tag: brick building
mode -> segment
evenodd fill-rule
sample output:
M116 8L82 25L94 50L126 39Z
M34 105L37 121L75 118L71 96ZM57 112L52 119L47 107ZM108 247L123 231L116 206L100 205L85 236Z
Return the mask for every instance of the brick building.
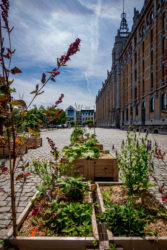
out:
M131 125L135 126L137 128L149 128L149 130L154 132L163 131L167 131L167 78L164 73L164 68L162 62L164 52L167 47L167 1L163 0L146 0L140 13L135 8L134 11L133 24L131 32L128 32L128 25L126 21L126 15L123 10L121 17L121 24L116 36L114 46L112 52L112 64L111 71L107 71L107 78L100 89L96 98L96 118L97 126L122 128L123 129Z

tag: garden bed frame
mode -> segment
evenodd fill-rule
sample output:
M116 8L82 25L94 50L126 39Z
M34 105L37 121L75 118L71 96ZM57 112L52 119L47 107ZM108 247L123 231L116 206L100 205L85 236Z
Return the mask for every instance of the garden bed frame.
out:
M20 155L24 154L28 152L28 149L26 144L22 144L24 145L16 145L16 155ZM7 144L6 144L2 146L0 146L0 157L5 157L9 156L9 149ZM13 154L13 151L11 151L11 154Z
M112 233L111 231L106 228L105 224L103 224L103 233L106 234L109 241L114 243L123 247L123 250L142 250L140 249L146 250L144 249L151 250L155 249L166 250L167 248L167 239L166 235L165 237L141 237L115 237ZM122 185L123 184L118 182L108 183L104 183L100 182L102 183L96 183L97 185L97 199L100 206L101 213L105 211L103 199L100 189L100 186L118 185Z
M25 141L26 144L28 148L35 148L35 149L41 146L42 146L42 138L38 138L28 137L30 138L26 138Z
M91 237L45 237L47 236L41 237L29 237L17 236L16 238L12 237L13 233L12 229L9 230L8 235L7 235L9 239L8 240L13 246L17 246L20 250L36 250L34 249L47 250L53 249L60 250L84 250L89 246L93 248L93 241L99 241L99 237L98 232L96 220L94 206L92 208L92 230L93 236ZM17 221L17 225L19 229L28 215L33 205L30 201L29 203L20 216ZM32 199L34 199L36 196L38 192L37 192ZM90 196L90 201L92 201L91 197Z
M118 167L116 158L114 158L110 153L110 158L100 158L87 160L84 158L80 158L75 161L72 163L70 164L74 166L73 170L69 171L75 172L78 171L80 175L84 177L86 180L90 180L94 181L102 179L104 182L104 178L106 180L114 181L118 181ZM67 161L64 159L62 159L63 162Z

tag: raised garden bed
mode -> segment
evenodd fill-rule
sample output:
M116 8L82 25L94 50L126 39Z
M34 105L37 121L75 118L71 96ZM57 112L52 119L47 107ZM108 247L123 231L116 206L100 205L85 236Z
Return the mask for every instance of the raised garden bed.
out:
M41 146L42 146L42 138L35 138L31 137L26 139L26 144L28 148L37 148Z
M139 231L126 237L129 233L123 230L127 226L122 223L126 222L127 217L124 217L124 221L121 221L121 217L119 208L115 214L116 210L114 206L117 204L121 206L126 206L127 202L127 189L122 187L124 186L120 183L97 183L97 197L100 207L101 213L107 212L110 205L108 204L114 204L111 211L112 211L111 216L115 215L114 220L106 216L105 218L106 222L103 225L103 234L105 234L110 242L114 243L118 246L122 246L124 250L138 250L145 249L149 250L156 249L167 250L167 214L160 217L160 212L162 215L162 211L167 211L160 202L156 200L154 196L147 191L142 199L134 196L134 199L140 208L142 202L142 205L146 210L143 210L147 217L148 222L144 228L144 232L142 236L141 229L141 224L137 224L139 222L137 215L133 221L137 221L132 225ZM118 235L120 231L124 231L123 235ZM114 221L119 220L119 223L114 225ZM117 227L122 225L122 229ZM157 209L158 213L154 211L152 211ZM133 232L135 231L135 228L132 228ZM112 226L113 230L109 230ZM115 231L115 236L112 231ZM147 236L151 234L154 236ZM102 218L104 223L104 217ZM150 218L147 216L151 215ZM118 220L118 215L120 217ZM145 217L142 219L145 220Z
M45 233L46 231L49 232L50 227L46 227L45 231L40 229L40 225L38 225L39 229L37 229L33 237L31 232L33 231L32 222L32 209L34 209L32 201L30 202L19 218L17 222L18 227L20 228L19 232L19 236L15 238L10 238L9 241L12 245L17 246L20 250L37 249L41 250L46 249L60 249L64 250L69 249L67 250L78 249L87 249L88 246L93 248L94 244L94 241L99 241L99 239L96 221L94 207L91 203L86 203L91 205L89 206L92 207L92 215L91 219L92 225L92 231L90 235L80 236L77 237L76 235L72 236L71 237L69 229L69 237L67 232L64 232L65 236L63 235L58 236L56 232L54 236L46 236ZM53 219L54 214L52 214L50 218L54 220L55 218L60 220L59 214L60 213L56 214L57 210L54 211L56 215ZM91 202L91 195L89 191L86 197L87 201ZM12 236L12 229L8 234L9 237ZM70 224L71 229L76 225ZM37 196L37 193L34 197L35 200ZM79 203L73 203L75 204L79 206ZM43 201L44 198L39 201L44 202ZM76 226L76 231L79 230ZM82 215L87 217L89 215ZM70 208L69 211L69 217L70 215ZM49 205L48 208L52 208ZM46 209L44 213L47 213ZM56 223L62 223L60 221ZM86 229L86 223L85 225L85 231ZM60 199L60 203L63 204L61 201ZM69 206L67 202L67 206ZM64 208L66 208L66 204L65 206ZM57 230L56 228L53 230ZM49 223L49 221L46 222Z
M80 158L73 162L71 165L73 165L73 170L69 171L72 172L76 172L76 171L87 180L98 181L104 180L109 181L118 181L118 169L117 160L110 154L106 154L100 153L100 157L96 159L97 158L90 159ZM65 161L65 159L62 160Z
M27 153L28 149L26 145L27 144L22 144L24 145L16 145L16 155L21 155ZM0 157L4 157L9 156L9 152L8 145L4 145L2 146L1 144L0 149ZM12 152L11 152L12 154L14 153Z

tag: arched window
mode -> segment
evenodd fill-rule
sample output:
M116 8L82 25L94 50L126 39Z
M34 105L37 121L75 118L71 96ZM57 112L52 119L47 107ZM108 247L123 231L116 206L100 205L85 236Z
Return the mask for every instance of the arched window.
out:
M166 110L167 108L167 94L165 93L163 93L161 97L161 108L162 110Z
M155 106L154 102L154 98L151 98L150 101L150 112L154 112Z

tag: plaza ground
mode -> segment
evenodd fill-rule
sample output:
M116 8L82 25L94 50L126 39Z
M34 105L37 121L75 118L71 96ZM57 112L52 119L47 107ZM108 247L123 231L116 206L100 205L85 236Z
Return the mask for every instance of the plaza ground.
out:
M73 130L72 128L70 129L52 129L41 132L41 136L43 140L43 146L35 149L28 150L28 153L24 155L24 160L30 162L38 157L50 160L52 157L49 150L51 150L47 141L47 137L51 138L54 142L58 149L60 150L66 145L70 145L70 136ZM11 223L11 218L10 199L9 195L10 190L9 177L8 175L0 176L0 239L5 235ZM95 131L92 127L91 129L86 129L91 133L95 132L100 143L102 143L104 147L104 150L110 150L110 152L114 154L112 151L112 144L119 151L122 143L122 139L126 139L126 132L118 129L114 129L96 128ZM21 214L28 202L36 191L36 186L38 182L38 178L31 175L27 178L26 182L20 183L20 180L16 185L16 201L18 206L17 209L17 217ZM167 192L167 166L160 165L156 161L156 167L155 172L158 179L160 183L165 183L165 187ZM150 134L149 136L153 143L157 142L161 149L167 153L167 135ZM161 196L156 187L151 190L157 197L161 201ZM5 193L1 191L1 189L5 189ZM141 134L141 136L145 136L145 134ZM5 164L8 165L8 160ZM22 170L19 168L18 172ZM0 161L2 162L2 158Z

